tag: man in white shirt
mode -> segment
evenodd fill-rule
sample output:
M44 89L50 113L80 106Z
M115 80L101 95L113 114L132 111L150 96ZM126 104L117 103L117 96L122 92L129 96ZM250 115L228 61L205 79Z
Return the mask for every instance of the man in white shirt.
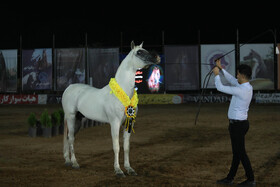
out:
M250 160L246 153L245 144L245 136L249 128L248 113L249 107L252 97L253 93L253 89L249 81L251 77L252 71L250 66L242 64L237 67L237 79L224 70L221 65L220 58L216 62L216 66L213 70L215 77L215 85L218 91L228 94L232 95L228 112L229 125L228 129L230 134L232 148L232 152L233 156L230 170L226 178L217 181L218 184L232 184L238 168L240 160L244 168L246 174L247 180L246 180L238 185L246 185L255 186L254 174L252 169ZM224 76L231 86L224 86L221 81L219 73L221 69Z

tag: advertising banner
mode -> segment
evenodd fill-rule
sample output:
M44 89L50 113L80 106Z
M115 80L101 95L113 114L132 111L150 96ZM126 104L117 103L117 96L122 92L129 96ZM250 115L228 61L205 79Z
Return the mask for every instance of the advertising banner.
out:
M216 88L215 85L214 81L214 77L213 73L209 80L208 85L206 85L208 79L206 75L211 71L215 65L215 60L220 57L229 52L235 49L235 45L233 44L203 44L205 45L201 45L201 88L203 88L203 86L207 86L207 88ZM235 63L236 65L235 58L235 53L233 52L225 56L221 59L221 64L223 68L233 76L235 76ZM222 83L227 86L230 85L226 80L223 75L224 74L220 73Z
M179 94L140 94L138 95L139 99L139 104L181 104L183 101L183 95Z
M61 91L65 91L66 87L73 83L85 83L85 50L82 48L73 48L69 49L57 49L55 50L56 70L56 90Z
M253 96L255 97L255 102L258 103L276 103L280 104L280 93L257 93Z
M163 93L164 91L164 71L162 67L161 68L162 64L158 64L160 65L152 65L147 68L143 68L136 71L135 80L135 86L137 90L138 93L148 94L152 94Z
M252 69L252 77L250 81L251 85L252 85L254 90L273 90L274 88L274 44L247 44L247 45L240 48L240 64L248 64Z
M204 94L201 98L201 95L193 94L184 94L183 101L183 103L200 103L198 102L205 103L223 103L230 102L231 98L231 95L225 94Z
M115 74L119 65L119 48L89 48L88 51L88 55L89 75L89 82L92 86L97 88L101 88L108 84L111 78L115 77Z
M199 49L197 45L193 46L164 46L165 60L165 86L166 90L170 91L175 90L173 91L188 90L198 90L199 88L199 54L198 56Z
M38 49L22 50L22 90L26 91L29 90L51 90L52 88L52 51L51 47L46 49Z
M34 95L28 94L25 95L21 94L12 94L8 95L0 94L0 104L38 104L38 95Z
M278 82L277 89L280 90L280 55L277 55L277 64L278 70L277 68ZM277 45L278 49L280 49L280 44Z
M160 55L161 60L159 64L151 65L147 67L138 69L135 74L135 90L136 88L138 94L153 94L164 93L165 89L164 78L165 77L164 72L164 56ZM122 54L120 56L121 61L127 56L123 54Z
M17 50L15 49L13 50L0 50L0 92L16 92L17 90Z

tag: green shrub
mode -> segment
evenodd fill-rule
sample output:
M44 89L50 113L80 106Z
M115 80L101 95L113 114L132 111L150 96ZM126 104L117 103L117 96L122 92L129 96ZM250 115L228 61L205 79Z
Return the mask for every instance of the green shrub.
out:
M40 121L43 127L51 127L52 126L51 119L51 118L48 113L47 109L45 109L42 113L40 117Z
M59 109L58 112L60 115L60 124L63 124L64 122L64 113L63 109Z
M32 111L29 116L27 122L28 120L29 127L36 127L36 123L37 121L36 116Z
M51 116L53 126L54 125L55 126L59 126L61 123L61 118L60 120L61 117L59 112L57 111L55 112L53 112Z

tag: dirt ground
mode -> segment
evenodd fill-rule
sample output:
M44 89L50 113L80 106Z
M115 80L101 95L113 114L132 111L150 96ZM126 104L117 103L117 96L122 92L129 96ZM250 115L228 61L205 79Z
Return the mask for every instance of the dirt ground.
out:
M130 163L139 176L127 176L123 178L118 178L114 175L113 162L113 154L110 128L108 124L81 129L76 136L75 149L77 160L80 165L80 169L74 169L64 166L63 149L63 134L49 138L43 137L28 137L27 117L32 111L38 115L46 108L51 112L61 108L61 105L0 105L0 186L106 186L216 186L216 180L225 177L229 169L231 161L231 148L228 130L227 111L228 103L223 104L202 104L198 122L194 125L195 116L198 104L163 105L140 105L135 127L135 132L130 139ZM256 180L258 186L279 186L280 180L280 105L268 104L251 104L249 114L250 128L246 136L246 144L248 156L251 160ZM245 176L241 163L235 180L235 184L244 180ZM124 172L123 162L122 133L120 134L121 149L120 154L120 165Z

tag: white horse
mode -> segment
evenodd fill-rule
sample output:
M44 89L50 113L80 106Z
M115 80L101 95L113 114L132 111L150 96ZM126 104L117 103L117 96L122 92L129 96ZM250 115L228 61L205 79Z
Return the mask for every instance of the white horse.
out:
M120 127L126 118L125 112L125 108L121 101L112 93L109 84L100 89L84 84L76 83L68 86L65 90L62 96L62 104L65 115L64 124L64 144L63 149L65 161L65 165L70 165L74 168L79 168L79 164L77 162L74 151L74 135L78 131L77 124L75 125L77 114L82 114L85 118L110 124L114 155L114 169L117 176L123 177L125 176L119 165L119 152L120 148L119 141L119 135ZM115 75L115 80L127 95L130 99L134 95L135 77L137 69L147 67L153 64L157 64L160 62L160 58L157 54L151 53L142 48L143 42L138 46L136 46L132 40L131 45L131 50L124 60L121 63ZM127 171L127 175L138 175L130 165L129 158L129 143L131 132L124 130L123 134L124 162L124 167Z

